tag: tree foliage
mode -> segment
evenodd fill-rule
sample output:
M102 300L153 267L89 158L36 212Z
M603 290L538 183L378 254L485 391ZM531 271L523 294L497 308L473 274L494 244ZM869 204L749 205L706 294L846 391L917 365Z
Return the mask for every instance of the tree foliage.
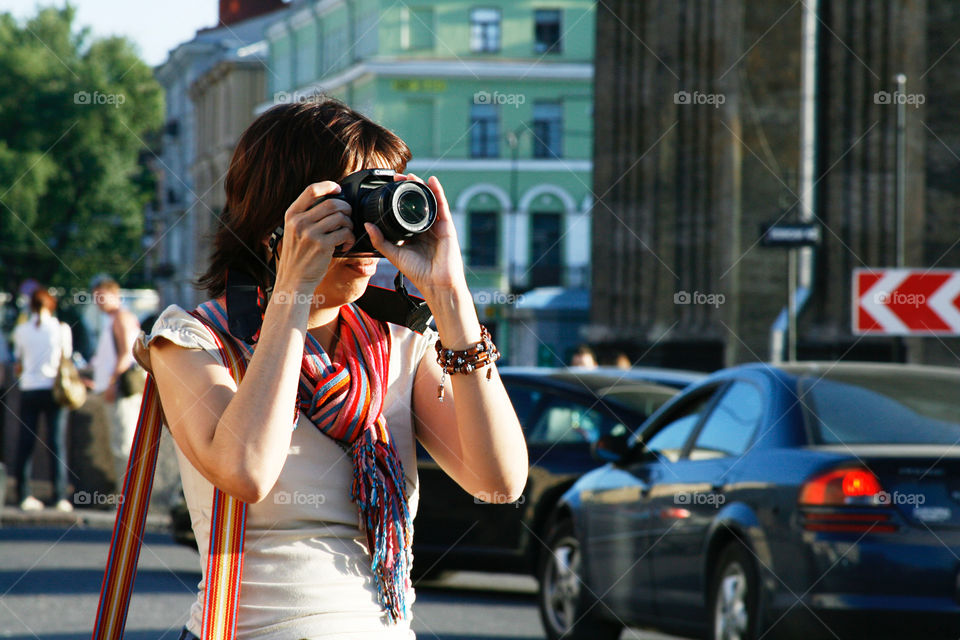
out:
M147 142L162 123L162 90L130 41L117 37L92 39L88 30L75 28L73 7L45 8L21 24L9 14L0 14L0 289L11 291L25 278L32 277L54 286L84 288L95 273L107 271L134 285L141 271L143 208L153 195L153 177L142 160L149 152Z

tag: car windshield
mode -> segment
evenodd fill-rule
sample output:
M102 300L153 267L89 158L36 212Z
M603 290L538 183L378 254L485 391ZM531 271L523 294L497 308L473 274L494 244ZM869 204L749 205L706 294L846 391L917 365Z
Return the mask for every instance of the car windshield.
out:
M613 400L626 406L644 416L649 416L668 400L678 393L678 390L670 387L654 384L646 384L627 383L598 390L597 394L599 398Z
M885 368L881 370L831 370L816 376L798 375L798 391L809 416L815 442L822 444L954 444L960 441L960 374L946 371L925 371Z

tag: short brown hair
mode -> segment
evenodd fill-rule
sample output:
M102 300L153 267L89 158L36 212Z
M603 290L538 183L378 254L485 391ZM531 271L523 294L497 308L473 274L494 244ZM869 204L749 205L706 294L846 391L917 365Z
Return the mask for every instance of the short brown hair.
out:
M371 167L376 158L382 158L394 171L403 171L411 156L408 146L396 135L339 101L324 97L274 106L262 114L245 130L237 144L225 180L226 200L219 227L215 233L210 265L196 283L214 298L224 294L227 270L241 269L253 276L262 287L268 287L273 277L263 242L282 221L286 210L309 184L326 180L340 181L352 168Z
M38 314L42 308L53 314L56 311L57 303L55 298L46 287L40 286L31 294L30 303L30 310Z
M93 290L99 290L117 293L121 290L118 282L109 276L99 276L93 283Z

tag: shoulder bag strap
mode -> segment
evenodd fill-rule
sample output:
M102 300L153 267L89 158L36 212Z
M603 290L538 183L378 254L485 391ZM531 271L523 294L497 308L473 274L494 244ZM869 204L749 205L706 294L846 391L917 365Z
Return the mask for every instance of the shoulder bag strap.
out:
M92 640L118 640L123 636L153 482L162 427L162 410L154 379L151 373L147 378L139 417L122 489L122 500L118 508L102 585ZM242 551L246 504L215 488L211 518L210 551L207 564L202 640L231 640L235 637L237 607L242 570ZM221 358L238 385L245 370L245 361L237 346L195 313L190 312L209 328L217 342Z

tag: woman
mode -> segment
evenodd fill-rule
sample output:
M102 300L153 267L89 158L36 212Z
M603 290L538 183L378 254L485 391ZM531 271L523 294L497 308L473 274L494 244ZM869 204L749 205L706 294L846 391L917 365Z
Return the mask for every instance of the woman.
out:
M210 266L201 280L213 299L197 308L199 319L174 306L166 309L137 350L138 360L154 373L168 427L176 443L186 499L202 555L209 545L212 486L248 503L237 638L411 637L409 607L415 597L409 581L409 541L418 498L415 445L417 439L457 483L474 496L500 494L516 500L526 483L527 452L517 418L493 363L472 373L443 374L434 343L457 352L478 345L483 336L465 279L460 247L443 189L434 177L427 184L438 201L438 219L429 231L401 248L386 242L376 226L366 225L373 245L421 291L433 312L437 328L420 335L400 326L375 321L354 306L376 269L376 258L333 257L335 247L355 243L348 204L336 198L311 206L318 198L340 191L336 181L362 168L389 168L402 173L411 154L400 138L337 101L324 100L275 106L252 123L238 142L225 182L226 202L223 224L216 234ZM274 278L275 282L255 346L233 339L249 361L239 386L223 365L208 323L225 330L229 325L224 297L226 273L241 269L255 277L263 294ZM182 637L200 636L203 585ZM365 448L331 435L342 426L367 438ZM268 244L271 233L281 222L285 228L275 264ZM323 377L347 370L349 381L336 391L341 379ZM375 514L370 504L387 505ZM412 173L398 179L418 180Z
M72 355L72 338L69 328L55 317L56 300L44 287L38 287L30 297L30 317L16 327L13 334L14 350L20 395L20 426L15 469L20 497L20 508L26 511L43 509L45 504L31 494L32 459L37 440L40 416L44 418L48 435L49 462L52 475L55 507L62 511L72 511L73 507L66 497L66 452L64 444L67 419L67 411L55 402L52 390L62 354Z

